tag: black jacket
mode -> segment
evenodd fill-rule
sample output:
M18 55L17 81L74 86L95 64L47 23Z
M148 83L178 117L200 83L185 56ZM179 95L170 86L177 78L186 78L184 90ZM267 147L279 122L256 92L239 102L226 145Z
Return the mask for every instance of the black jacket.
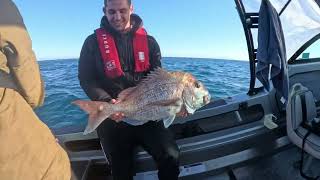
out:
M136 15L131 15L131 23L133 27L130 32L124 34L120 34L110 26L106 17L103 17L101 21L101 27L105 28L110 34L114 37L118 52L121 65L125 75L115 79L110 79L105 76L103 66L103 62L95 33L88 36L83 45L80 56L78 74L80 85L91 100L98 101L108 101L113 98L116 99L119 93L125 89L137 85L140 80L149 72L143 73L134 73L134 67L133 36L137 29L142 26L142 20ZM148 41L150 65L150 71L157 67L161 67L161 54L159 46L155 39L151 36L148 35Z

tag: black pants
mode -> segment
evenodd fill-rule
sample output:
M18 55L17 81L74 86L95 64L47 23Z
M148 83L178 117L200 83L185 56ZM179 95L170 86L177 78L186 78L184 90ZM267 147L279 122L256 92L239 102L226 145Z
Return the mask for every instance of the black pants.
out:
M114 180L129 180L133 179L134 171L133 173L134 155L134 148L139 145L141 146L152 156L156 163L158 168L158 176L160 180L174 180L178 179L179 171L179 150L172 133L163 126L163 121L155 122L151 121L139 126L132 126L123 122L117 123L111 120L107 119L99 126L97 132L106 155L111 162L112 173Z

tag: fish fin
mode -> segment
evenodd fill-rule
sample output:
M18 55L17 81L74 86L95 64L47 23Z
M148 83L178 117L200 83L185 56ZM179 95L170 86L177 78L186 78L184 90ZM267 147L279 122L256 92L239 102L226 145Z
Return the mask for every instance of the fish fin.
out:
M185 103L186 110L189 112L187 113L194 114L194 113L196 110L187 103Z
M174 84L175 82L170 73L163 69L159 67L149 73L146 77L147 78L142 79L140 83L139 84L139 89L144 89L145 86L151 84L155 84L153 83L160 84L165 80L169 80L173 81ZM124 90L118 95L118 99L122 101L124 101L129 96L134 93L137 88L138 87L131 87Z
M118 96L118 100L124 101L127 97L131 95L136 89L136 87L131 87L129 88L128 88L120 92L120 94Z
M106 102L92 101L77 100L72 103L78 106L87 113L89 114L88 123L83 134L85 134L84 135L92 132L107 118L112 114L114 113L112 108L110 104Z
M172 124L175 118L175 115L171 116L167 117L169 118L163 119L164 127L167 128Z
M153 106L167 106L178 105L180 101L180 98L174 98L176 99L163 100L149 103L149 104L146 105L149 106L147 105Z
M143 84L152 84L156 82L162 82L164 80L169 80L167 79L173 80L173 79L170 73L167 71L159 67L160 68L157 68L150 72L140 83Z

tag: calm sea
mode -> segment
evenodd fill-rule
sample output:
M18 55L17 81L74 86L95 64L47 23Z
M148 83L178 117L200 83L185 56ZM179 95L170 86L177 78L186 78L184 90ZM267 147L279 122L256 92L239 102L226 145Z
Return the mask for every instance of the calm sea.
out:
M75 106L70 103L77 99L88 99L82 89L80 88L77 76L77 72L78 63L77 59L71 59L69 60L56 60L40 61L40 67L45 83L46 95L44 105L36 110L37 115L52 129L55 134L60 134L83 131L86 124L87 115ZM249 85L249 66L248 62L240 61L213 59L181 58L162 58L163 67L169 70L180 70L192 73L196 77L206 85L210 92L213 98L222 98L235 95L236 94L247 92Z

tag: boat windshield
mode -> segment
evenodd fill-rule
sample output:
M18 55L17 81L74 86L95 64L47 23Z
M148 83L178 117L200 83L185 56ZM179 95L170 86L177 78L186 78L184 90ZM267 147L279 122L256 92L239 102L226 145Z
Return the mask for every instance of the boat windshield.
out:
M280 15L282 25L285 39L287 55L288 60L303 46L309 41L314 38L320 34L320 0L269 0L275 8ZM261 0L242 0L246 13L255 13L259 12ZM257 37L257 32L252 31L252 35ZM256 48L257 46L256 37L254 37L254 42Z

